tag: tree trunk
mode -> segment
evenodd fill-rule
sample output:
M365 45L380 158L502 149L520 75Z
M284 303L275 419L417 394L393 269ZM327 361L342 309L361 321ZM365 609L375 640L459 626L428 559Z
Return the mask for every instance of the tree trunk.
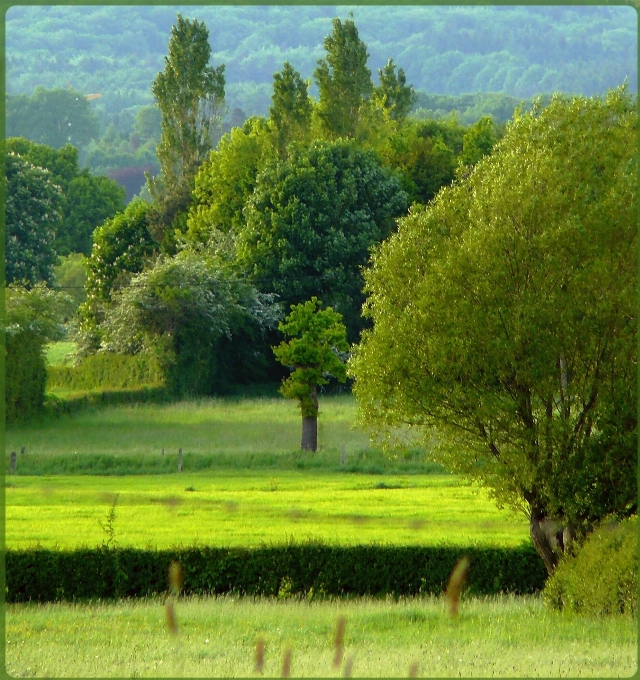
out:
M317 451L317 430L318 402L317 389L314 385L309 392L309 399L306 403L302 405L302 432L301 449L304 451Z
M311 417L302 417L302 432L301 449L305 451L317 451L317 416Z
M530 515L530 533L534 546L541 557L550 576L558 564L561 557L565 551L569 550L571 544L575 538L575 530L572 526L550 519L539 507L532 507Z

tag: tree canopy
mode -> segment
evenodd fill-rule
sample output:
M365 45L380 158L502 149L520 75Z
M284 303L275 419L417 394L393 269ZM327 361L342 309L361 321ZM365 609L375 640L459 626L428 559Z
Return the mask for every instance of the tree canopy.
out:
M285 307L305 301L316 295L343 315L351 340L355 340L361 327L360 307L363 301L360 267L368 263L370 248L392 233L395 218L405 212L407 201L398 179L382 167L374 153L361 150L350 141L316 142L310 146L292 149L288 161L272 163L259 175L255 189L244 210L246 224L238 236L238 263L263 291L277 294Z
M625 515L635 511L637 500L637 112L625 90L615 90L602 99L555 97L549 106L515 118L492 154L479 162L467 178L440 192L430 206L415 209L399 222L399 231L380 247L366 276L367 313L373 322L351 363L361 422L389 436L395 426L412 426L447 466L487 485L499 501L527 510L533 541L550 571L558 562L558 547L573 533L582 534L597 520L610 513ZM559 533L547 534L551 517L560 523Z

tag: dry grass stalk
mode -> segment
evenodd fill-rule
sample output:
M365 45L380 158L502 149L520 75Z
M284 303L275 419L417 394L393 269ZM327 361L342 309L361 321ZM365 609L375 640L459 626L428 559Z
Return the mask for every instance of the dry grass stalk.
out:
M450 611L451 616L455 617L458 613L461 592L467 575L470 563L469 558L463 556L457 563L450 576L445 595L449 603Z
M288 646L284 653L281 677L290 677L291 663L292 650Z
M259 638L256 643L255 654L255 664L254 669L256 673L262 673L264 665L265 644L263 639Z
M346 620L344 616L339 616L337 623L335 641L334 640L335 653L333 663L333 668L338 668L341 663L344 651L344 635L346 623Z
M177 562L172 562L169 567L169 585L172 593L176 596L178 596L183 586L183 570L181 565Z
M165 605L165 611L167 626L171 634L177 635L178 631L177 621L175 611L174 604L172 599L168 599Z
M409 675L408 677L412 678L416 678L418 674L418 662L415 661L411 663L409 671Z
M343 677L347 678L351 677L352 669L353 667L354 657L351 653L347 658L345 662Z

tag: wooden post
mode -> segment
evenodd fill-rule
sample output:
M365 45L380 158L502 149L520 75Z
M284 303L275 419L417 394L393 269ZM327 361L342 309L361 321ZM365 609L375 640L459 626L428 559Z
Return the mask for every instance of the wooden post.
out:
M163 446L161 449L161 455L164 456L165 454L165 450Z
M341 465L345 465L346 461L345 445L343 443L341 446L341 452L340 461Z
M10 464L10 469L11 473L15 473L16 469L17 456L15 451L13 451L12 453L11 451Z
M21 455L24 455L26 450L26 447L22 446L20 451Z
M178 460L178 472L182 472L183 462L183 455L182 448L179 449Z

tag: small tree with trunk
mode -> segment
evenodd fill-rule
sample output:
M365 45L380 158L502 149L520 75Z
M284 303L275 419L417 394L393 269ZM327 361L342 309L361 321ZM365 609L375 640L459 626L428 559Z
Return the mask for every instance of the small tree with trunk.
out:
M328 384L328 376L333 376L340 382L344 383L346 379L346 369L340 354L348 352L349 346L346 337L346 329L342 321L342 316L331 308L321 309L322 302L313 296L308 302L291 306L291 313L279 326L280 331L292 339L273 348L274 354L280 363L293 368L291 375L284 380L280 391L285 397L299 400L302 418L302 435L301 446L302 450L317 451L318 386Z

